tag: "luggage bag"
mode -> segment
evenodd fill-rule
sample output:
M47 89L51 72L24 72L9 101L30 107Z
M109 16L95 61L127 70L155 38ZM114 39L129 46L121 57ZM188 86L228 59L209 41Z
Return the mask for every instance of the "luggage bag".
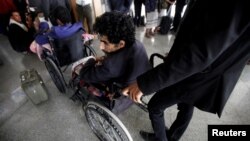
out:
M21 86L23 90L27 96L32 102L35 105L47 100L48 100L48 97L47 90L41 77L35 69L29 69L31 70L27 70L20 72Z

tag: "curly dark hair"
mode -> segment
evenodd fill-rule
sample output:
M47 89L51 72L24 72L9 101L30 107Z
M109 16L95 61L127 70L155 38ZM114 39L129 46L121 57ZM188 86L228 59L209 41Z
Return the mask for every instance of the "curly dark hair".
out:
M135 41L135 27L132 19L131 16L127 15L122 14L124 13L119 12L115 11L117 12L112 11L114 12L107 12L102 15L101 16L96 18L96 21L93 27L94 32L98 33L98 34L107 36L108 39L110 43L117 44L121 41L119 40L124 40L126 45L127 46L131 46Z
M71 17L70 13L68 9L62 6L57 6L59 7L56 7L53 14L55 15L52 15L56 18L54 19L58 19L64 24L71 23Z

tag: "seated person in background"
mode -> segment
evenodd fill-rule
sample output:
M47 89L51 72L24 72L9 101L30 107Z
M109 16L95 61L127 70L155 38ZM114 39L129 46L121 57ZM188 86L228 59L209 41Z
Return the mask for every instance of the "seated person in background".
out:
M95 35L91 34L87 34L85 31L85 30L82 25L82 21L78 22L72 24L71 21L71 16L67 8L60 6L59 6L55 9L54 14L54 16L57 22L58 26L53 26L51 30L50 36L56 39L60 39L71 36L72 35L78 31L81 30L83 30L82 38L83 37L85 42L94 38L95 38Z
M39 25L38 32L35 38L35 39L30 46L30 49L32 52L37 54L40 60L42 60L42 57L41 56L43 52L44 47L45 48L51 51L51 47L49 43L49 40L48 35L50 30L49 25L47 22L41 22Z
M50 28L52 27L52 25L50 21L48 20L46 20L46 19L43 12L41 11L36 11L35 14L36 15L33 22L34 27L36 31L39 31L39 24L42 22L47 22L48 23Z
M13 11L11 14L8 30L8 37L11 45L15 51L20 52L25 52L29 51L29 46L34 39L33 36L33 32L30 31L22 22L21 17L18 11Z
M71 17L70 13L67 8L66 8L62 6L58 6L54 11L54 16L58 25L59 26L53 26L51 30L50 36L56 39L60 39L71 36L72 35L78 31L82 29L83 30L82 24L83 23L79 22L72 24L71 21Z
M98 33L100 41L100 48L105 54L105 56L99 57L94 57L88 60L84 66L80 65L72 69L78 74L79 74L81 79L88 83L95 84L103 84L109 88L114 82L119 84L124 87L136 81L136 77L151 68L150 66L145 48L141 42L135 39L135 27L132 19L130 16L122 14L121 12L107 12L101 16L96 19L96 22L93 27L94 32ZM118 113L128 108L133 102L126 97L122 96L119 98L124 100L118 106L116 110L114 106L113 112Z
M47 48L47 49L51 50L51 47L49 43L49 36L54 39L61 39L69 37L73 35L77 32L81 30L84 31L83 27L81 22L71 24L71 17L69 12L67 8L60 6L55 9L54 16L55 17L58 24L58 26L53 26L50 31L49 28L49 26L47 22L41 22L39 25L38 31L39 31L36 37L34 42L32 43L30 47L32 51L32 52L37 53L40 60L42 60L41 56L42 50L42 46Z
M83 42L82 33L83 35L85 30L84 30L82 26L82 22L75 23L71 24L71 18L69 10L64 7L60 6L56 8L54 12L54 16L58 24L58 26L51 27L51 31L48 35L54 39L53 44L57 53L57 57L59 61L60 66L62 66L67 65L84 57L83 48Z

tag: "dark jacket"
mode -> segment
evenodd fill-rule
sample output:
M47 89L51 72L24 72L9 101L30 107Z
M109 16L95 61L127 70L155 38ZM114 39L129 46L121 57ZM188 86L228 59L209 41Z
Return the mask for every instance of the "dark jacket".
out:
M78 31L81 30L85 31L82 26L82 22L76 22L78 23L71 24L71 23L63 25L64 26L53 26L50 33L49 32L49 36L53 37L51 38L60 39L65 38L71 36Z
M54 48L57 53L57 57L61 66L67 65L73 62L78 60L84 56L83 49L83 44L82 35L84 32L84 30L81 22L79 22L72 24L68 24L61 26L56 26L52 27L51 32L48 34L46 34L55 40L52 42L55 48Z
M70 37L77 33L78 31L82 30L82 32L86 32L85 31L82 26L82 23L80 22L76 22L78 23L71 24L71 23L61 26L54 26L52 27L50 32L48 33L41 33L36 35L35 39L38 44L44 44L49 43L49 37L53 38L54 39L62 39Z
M15 51L20 52L28 51L29 49L29 47L31 43L34 39L33 37L33 33L29 32L26 31L19 26L15 24L10 24L8 28L8 38L12 47Z
M114 53L111 54L106 57L105 61L103 61L102 65L94 66L91 67L86 69L82 69L80 73L82 79L87 82L94 83L103 83L108 85L112 83L112 82L116 82L122 85L127 85L131 83L136 81L136 77L141 74L148 70L150 66L148 59L147 54L144 47L142 43L138 41L136 41L132 46L123 48Z
M137 81L140 88L144 94L149 94L159 90L166 90L170 87L183 92L181 95L176 95L177 98L186 103L192 104L202 110L218 114L220 116L227 101L237 82L246 63L250 57L250 15L249 17L250 10L248 1L244 0L232 1L234 0L224 1L217 1L215 5L209 0L197 0L191 3L182 23L173 45L166 59L166 62L149 71L138 77ZM224 5L226 1L227 6Z

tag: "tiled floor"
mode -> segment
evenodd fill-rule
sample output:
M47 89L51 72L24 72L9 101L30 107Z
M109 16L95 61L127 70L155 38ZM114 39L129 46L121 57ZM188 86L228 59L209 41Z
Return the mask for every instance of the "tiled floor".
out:
M30 54L26 55L14 52L5 36L0 35L0 58L5 63L0 68L0 141L98 141L98 140L89 128L81 108L81 104L72 102L69 97L72 93L71 89L65 94L59 93L52 81L43 63L34 55ZM226 106L221 118L218 118L216 115L204 112L196 109L192 120L187 130L181 139L181 141L207 141L207 125L212 124L250 124L250 95L250 66L246 66L236 87ZM41 75L49 92L49 100L39 105L33 105L20 88L20 83L19 74L21 71L30 68L35 68ZM149 119L147 114L136 106L134 106L118 116L128 129L135 141L142 141L138 131L142 129L152 131ZM143 42L149 55L156 52L163 54L169 50L173 40L174 40L174 36L170 35L156 35L155 38L150 39L144 38L144 27L137 28L137 39ZM166 125L170 125L174 120L177 112L176 105L165 111ZM98 47L94 47L97 51Z

